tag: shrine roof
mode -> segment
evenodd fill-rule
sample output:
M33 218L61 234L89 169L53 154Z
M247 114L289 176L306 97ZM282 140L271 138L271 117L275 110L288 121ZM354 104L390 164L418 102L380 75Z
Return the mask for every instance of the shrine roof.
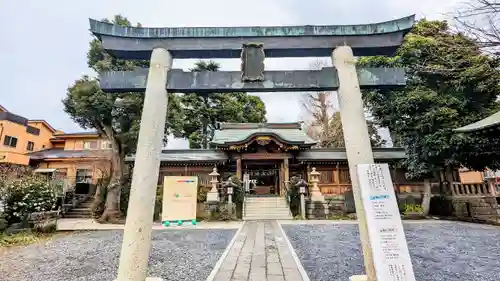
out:
M345 148L316 148L305 151L301 151L297 158L298 160L305 161L315 161L342 160L347 160L347 154ZM372 148L374 160L394 160L403 159L407 158L404 148Z
M279 140L287 143L301 145L305 145L309 146L313 145L317 142L307 136L306 132L303 131L300 123L221 123L218 130L216 130L211 144L217 146L235 144L250 141L253 137L262 136L274 136Z
M474 123L455 129L454 130L455 132L460 133L466 133L475 132L483 130L490 128L497 127L500 125L500 111L487 117Z
M215 149L179 149L175 150L163 150L161 156L161 162L180 163L191 163L196 162L201 165L204 163L223 162L229 159L226 153L223 151ZM314 148L306 151L300 151L297 156L297 160L306 162L323 161L347 161L347 156L345 148ZM407 158L404 148L372 148L375 161L397 160L403 159ZM126 162L133 162L135 159L135 155L126 156Z
M228 159L227 155L223 151L208 149L176 149L172 150L162 150L160 157L161 162L189 162L198 161L215 162L224 161ZM125 162L131 162L135 160L135 155L131 155L126 157Z

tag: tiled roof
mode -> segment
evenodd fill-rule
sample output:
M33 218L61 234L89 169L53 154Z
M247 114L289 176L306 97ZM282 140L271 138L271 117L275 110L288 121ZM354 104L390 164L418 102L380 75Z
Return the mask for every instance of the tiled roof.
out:
M98 135L98 133L94 131L89 131L87 132L81 132L65 133L57 133L53 135L56 137L73 136L82 135Z
M105 151L81 150L65 150L63 149L55 148L53 149L48 149L31 153L28 154L30 159L39 160L48 159L69 158L101 158L109 152Z
M212 143L217 145L241 142L249 138L253 135L270 135L275 134L284 141L292 143L300 143L313 145L317 142L308 137L306 133L301 128L300 123L275 123L277 124L269 123L265 124L257 123L222 123L219 130L215 131Z
M39 122L43 124L50 130L54 133L55 132L57 132L57 130L49 124L46 120L40 119L34 119L32 120L28 120L28 124L30 122L36 123Z
M214 149L184 149L180 150L163 150L161 156L161 162L192 162L196 161L203 162L215 162L228 160L227 155L222 151ZM303 161L310 161L347 160L347 155L344 148L337 148L335 149L311 149L306 151L302 151L298 154L297 159ZM375 160L397 160L407 158L403 148L373 148L373 153ZM126 162L131 162L135 160L135 155L126 157Z
M300 152L296 159L304 161L337 160L347 160L347 156L345 148L326 149L320 148L312 149L305 151ZM373 156L375 160L386 160L390 159L394 160L407 158L404 148L373 148Z
M204 161L208 162L211 161L224 161L228 159L227 155L222 151L206 149L181 149L177 150L163 150L161 156L161 162L181 162ZM135 155L131 155L126 157L126 162L131 162L135 160Z
M483 130L489 128L495 127L500 125L500 112L496 113L476 122L453 130L456 132L461 133L473 132Z

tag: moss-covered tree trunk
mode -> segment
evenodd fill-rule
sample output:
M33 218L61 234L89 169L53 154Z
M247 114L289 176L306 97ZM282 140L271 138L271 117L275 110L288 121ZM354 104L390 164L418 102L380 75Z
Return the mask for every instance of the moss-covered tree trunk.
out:
M125 157L122 146L120 142L115 135L111 128L106 128L105 131L108 136L108 139L112 140L111 172L111 176L107 191L105 203L105 208L103 213L99 219L100 222L118 222L122 216L120 209L120 200L121 188L124 182L124 178L125 163L124 159Z
M430 209L430 203L432 194L431 193L431 184L429 179L424 179L424 190L422 204L423 212L423 216L428 216Z

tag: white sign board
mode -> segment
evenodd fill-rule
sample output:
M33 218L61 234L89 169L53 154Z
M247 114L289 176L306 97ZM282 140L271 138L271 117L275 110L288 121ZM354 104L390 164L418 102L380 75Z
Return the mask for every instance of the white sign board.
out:
M197 203L198 177L182 176L165 176L164 179L163 200L162 209L162 221L194 220L196 219Z
M415 281L415 277L403 228L396 197L389 169L388 164L362 164L357 166L357 170L360 188L366 215L368 233L371 245L376 275L378 281Z

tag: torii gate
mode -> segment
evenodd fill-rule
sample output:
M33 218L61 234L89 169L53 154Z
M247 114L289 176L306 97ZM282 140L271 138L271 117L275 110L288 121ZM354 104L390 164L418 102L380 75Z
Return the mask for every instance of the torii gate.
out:
M414 23L414 15L387 22L359 25L245 27L206 27L158 28L124 27L90 19L90 30L102 43L103 48L112 56L123 59L137 59L150 60L150 68L131 71L113 71L100 74L100 85L104 92L146 92L142 115L127 216L119 267L118 280L144 280L146 275L150 248L156 185L159 172L160 159L168 99L167 92L197 93L206 92L231 92L338 91L344 135L359 225L366 272L369 280L376 280L361 194L356 169L359 164L374 164L373 156L365 118L360 88L400 87L405 85L404 70L399 68L356 68L355 56L393 55L395 51L402 43L405 34L410 31ZM173 58L242 58L242 71L193 72L171 69ZM334 67L317 70L301 70L264 71L264 57L325 57L331 56Z

